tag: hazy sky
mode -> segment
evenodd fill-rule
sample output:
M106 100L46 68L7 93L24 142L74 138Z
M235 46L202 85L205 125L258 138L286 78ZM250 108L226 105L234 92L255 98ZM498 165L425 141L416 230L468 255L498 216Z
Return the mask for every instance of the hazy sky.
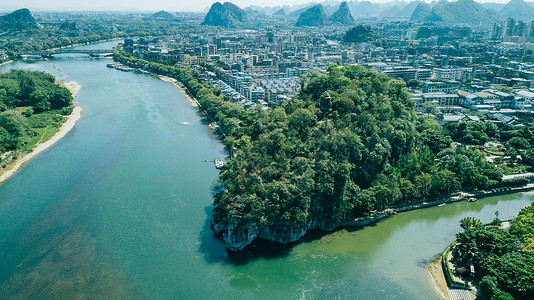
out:
M0 11L10 11L24 7L34 11L51 10L129 10L152 11L166 10L174 12L179 11L202 11L210 7L214 0L19 0L0 0ZM241 7L245 7L250 5L269 6L296 4L311 2L311 0L228 0ZM507 2L507 0L477 0L480 2ZM389 0L370 0L373 2L389 2ZM226 0L218 0L223 3ZM324 2L321 0L315 0L318 2Z
M131 10L154 11L164 10L175 11L202 11L210 7L216 0L121 0L24 0L18 1L14 0L0 0L0 11L7 11L23 7L29 8L31 10ZM245 7L252 4L263 6L287 5L289 3L296 4L310 2L311 0L230 0L229 1L241 7ZM228 0L218 0L221 3Z

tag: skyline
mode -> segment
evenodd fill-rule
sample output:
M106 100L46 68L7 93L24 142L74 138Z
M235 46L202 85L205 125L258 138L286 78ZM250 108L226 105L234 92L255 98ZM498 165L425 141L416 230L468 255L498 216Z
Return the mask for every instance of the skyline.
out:
M22 8L27 8L33 11L143 11L154 12L164 10L174 12L206 12L213 3L218 2L211 0L185 1L183 0L174 1L164 0L153 0L149 2L138 0L98 0L73 3L71 0L24 0L16 4L0 5L0 11L7 12ZM289 5L287 0L234 0L229 1L243 8L253 5L256 6L276 6L295 5L315 2L317 3L330 2L337 2L341 3L342 1L329 0L325 1L293 0ZM479 1L475 0L476 2L485 3L506 3L510 0L499 0ZM374 0L368 2L379 3L393 2L394 1ZM411 2L409 1L398 1L401 2ZM226 1L222 0L221 3Z

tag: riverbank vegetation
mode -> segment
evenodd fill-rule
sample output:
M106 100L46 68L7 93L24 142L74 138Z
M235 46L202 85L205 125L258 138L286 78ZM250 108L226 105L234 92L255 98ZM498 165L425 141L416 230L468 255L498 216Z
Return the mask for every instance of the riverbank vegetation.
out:
M210 118L219 124L225 134L224 143L233 155L220 174L220 191L215 197L214 221L218 224L252 225L259 230L269 227L284 230L310 227L329 230L392 206L425 201L431 198L447 195L460 190L476 190L521 184L525 184L525 179L502 181L502 172L477 149L454 144L448 130L442 127L433 118L416 116L408 93L403 82L360 66L330 67L327 75L311 73L301 78L302 92L281 106L267 111L260 106L247 110L223 97L218 89L211 88L200 78L200 71L142 60L126 53L115 51L115 59L129 66L172 77L180 81L197 100Z
M53 76L43 72L32 72L21 70L13 70L8 73L0 74L0 150L2 165L15 158L22 152L32 149L37 143L45 141L55 134L64 121L65 117L72 112L73 104L73 97L69 90L56 84Z
M466 218L461 221L461 225L464 231L457 234L457 243L453 253L457 270L469 270L470 265L474 265L475 275L475 281L479 281L479 299L534 299L534 205L522 209L517 217L511 221L511 225L508 230L500 228L501 223L498 219L487 225L483 225L480 221L472 218Z

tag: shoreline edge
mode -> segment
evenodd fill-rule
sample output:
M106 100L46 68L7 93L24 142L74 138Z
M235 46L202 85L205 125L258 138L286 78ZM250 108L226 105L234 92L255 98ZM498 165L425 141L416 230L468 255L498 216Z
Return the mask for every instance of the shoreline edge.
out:
M13 162L9 164L4 173L0 173L0 184L4 183L8 179L12 176L21 168L23 164L30 160L34 157L54 144L66 135L69 131L73 129L75 124L81 117L82 108L73 102L74 107L72 112L63 123L58 131L49 139L39 144L28 153L20 157ZM68 89L74 98L82 86L78 83L73 81L67 82L60 81L58 84Z

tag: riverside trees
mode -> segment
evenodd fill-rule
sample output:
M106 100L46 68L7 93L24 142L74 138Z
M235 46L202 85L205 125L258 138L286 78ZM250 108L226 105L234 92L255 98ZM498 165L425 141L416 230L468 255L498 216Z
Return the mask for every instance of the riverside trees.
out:
M73 98L71 94L67 89L56 84L53 76L43 72L31 72L20 70L14 70L0 75L0 153L10 150L25 150L32 147L40 138L47 127L58 127L63 123L63 118L58 114L69 114Z
M457 243L453 253L459 267L471 264L475 266L477 279L481 281L479 295L481 299L508 299L512 297L516 299L533 299L534 292L534 206L530 206L521 210L518 216L511 223L510 230L504 230L493 224L484 225L478 220L467 218L461 221L463 232L457 234ZM501 224L498 220L494 224Z

